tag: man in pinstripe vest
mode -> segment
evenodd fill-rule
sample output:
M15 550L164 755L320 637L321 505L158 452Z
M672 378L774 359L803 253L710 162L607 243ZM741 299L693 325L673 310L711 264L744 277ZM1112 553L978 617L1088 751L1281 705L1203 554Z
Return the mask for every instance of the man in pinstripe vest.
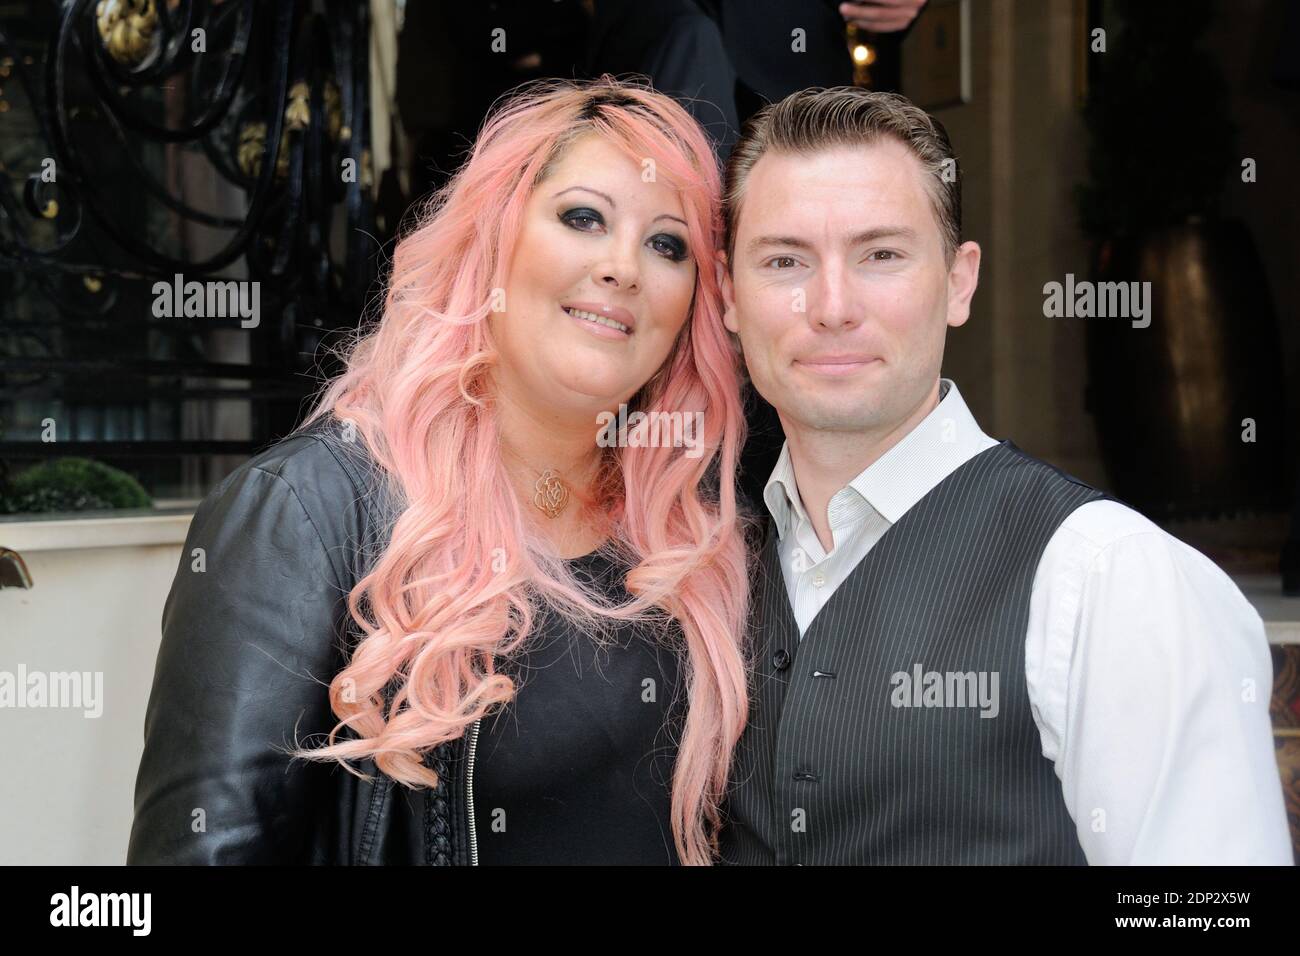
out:
M940 376L946 329L966 322L978 278L980 248L961 238L957 163L942 125L900 96L838 87L797 93L757 114L732 152L727 171L727 250L719 259L727 328L738 336L754 388L778 410L787 439L764 493L768 529L754 577L751 706L748 726L736 751L721 847L724 863L903 864L1289 863L1292 855L1267 714L1272 668L1260 617L1216 565L1123 504L980 430L954 383Z

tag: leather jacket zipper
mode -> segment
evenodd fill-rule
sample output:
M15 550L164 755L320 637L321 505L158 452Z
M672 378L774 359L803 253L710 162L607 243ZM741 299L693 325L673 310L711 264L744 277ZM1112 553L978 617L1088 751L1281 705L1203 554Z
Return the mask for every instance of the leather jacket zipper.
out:
M468 826L470 865L478 865L478 853L475 812L473 792L473 775L476 749L479 733L480 720L476 720L471 727L469 734L466 771L466 799L468 818Z

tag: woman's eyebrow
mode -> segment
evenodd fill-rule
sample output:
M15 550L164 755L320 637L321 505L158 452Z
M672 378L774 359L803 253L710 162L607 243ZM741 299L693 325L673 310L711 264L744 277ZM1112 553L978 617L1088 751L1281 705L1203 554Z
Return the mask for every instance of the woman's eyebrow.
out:
M609 203L611 207L616 208L616 204L611 196L598 190L583 186L572 186L558 192L552 198L557 198L565 193L575 190L583 190L599 196Z
M568 192L575 190L580 190L589 192L601 197L613 208L617 208L617 204L611 196L603 192L589 187L581 186L572 186L558 192L551 198L556 198ZM688 223L683 219L673 215L665 214L661 214L651 221L657 221L660 219L669 219L680 223L684 226L688 227Z

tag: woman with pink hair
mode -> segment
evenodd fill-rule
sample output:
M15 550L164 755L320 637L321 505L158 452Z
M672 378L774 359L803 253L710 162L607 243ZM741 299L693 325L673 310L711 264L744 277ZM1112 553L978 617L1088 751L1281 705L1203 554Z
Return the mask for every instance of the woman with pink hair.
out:
M708 139L678 103L643 86L606 77L591 83L548 81L512 93L487 119L467 161L398 243L381 317L346 349L346 365L297 432L232 473L198 509L165 611L127 862L502 863L713 863L733 748L746 722L747 517L738 513L734 474L744 434L737 352L722 324L713 258L720 234L720 180Z

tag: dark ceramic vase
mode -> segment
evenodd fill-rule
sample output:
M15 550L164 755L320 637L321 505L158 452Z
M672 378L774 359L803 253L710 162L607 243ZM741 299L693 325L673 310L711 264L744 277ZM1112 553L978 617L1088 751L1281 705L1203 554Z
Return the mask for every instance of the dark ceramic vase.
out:
M1087 318L1088 406L1095 416L1101 450L1117 496L1155 519L1211 516L1283 508L1287 503L1284 479L1285 445L1283 379L1278 330L1262 264L1248 230L1238 221L1193 218L1184 223L1136 237L1108 240L1100 246L1094 274L1099 282L1150 282L1150 324L1142 329L1124 318Z

